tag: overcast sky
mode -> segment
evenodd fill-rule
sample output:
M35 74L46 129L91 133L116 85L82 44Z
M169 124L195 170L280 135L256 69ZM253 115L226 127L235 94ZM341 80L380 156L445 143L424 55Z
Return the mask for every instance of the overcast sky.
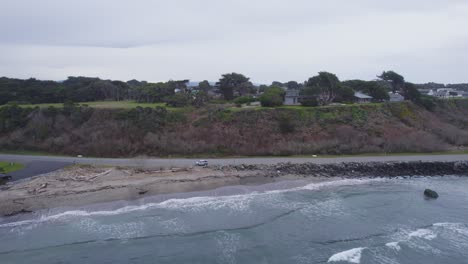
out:
M217 80L221 74L229 72L243 73L257 83L268 83L274 80L285 81L292 80L303 81L320 71L334 72L342 79L371 79L384 70L394 70L404 75L408 81L419 82L435 81L447 83L468 82L468 0L320 0L138 0L0 0L0 76L62 80L69 76L89 76L122 80L135 79L153 81L163 81L171 79Z

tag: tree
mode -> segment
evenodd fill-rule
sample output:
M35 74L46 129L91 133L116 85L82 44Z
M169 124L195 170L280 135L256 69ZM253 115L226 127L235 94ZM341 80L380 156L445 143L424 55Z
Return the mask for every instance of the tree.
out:
M298 82L294 81L289 81L287 84L287 88L291 90L292 89L299 89L300 86L299 86Z
M270 87L265 90L265 91L260 97L259 99L262 106L267 107L272 107L281 106L283 103L284 95L285 93L283 89L278 87Z
M309 93L315 94L317 101L319 105L326 105L334 101L338 93L340 82L336 75L328 72L319 72L318 76L311 77L306 83L306 87L310 89Z
M302 89L301 89L299 94L302 96L300 102L302 106L310 106L315 107L313 106L318 106L317 96L318 90L316 87L306 87Z
M395 93L399 91L401 91L404 86L405 82L404 77L393 71L384 71L380 76L376 76L379 78L390 83L392 87L393 93Z
M237 105L248 104L252 102L254 102L257 100L251 96L242 96L240 97L236 97L238 98L234 99L234 103Z
M192 101L192 105L196 107L200 107L204 106L209 99L208 94L204 91L199 91L199 92L195 94L193 99Z
M404 96L405 100L409 100L418 104L422 103L421 102L421 93L417 90L416 85L415 85L412 83L406 83L403 88L403 92L402 95Z
M265 91L267 89L268 89L269 86L267 85L261 84L263 85L259 85L258 87L258 91L261 93Z
M354 93L355 93L353 89L349 87L342 85L341 84L338 90L337 96L335 99L336 102L349 103L353 102L354 100Z
M183 93L177 93L173 95L165 98L165 101L168 106L175 107L183 107L191 105L192 101L192 99L189 94Z
M210 83L206 80L205 80L201 82L200 82L198 86L201 91L207 92L212 89L212 87Z
M283 87L284 85L284 84L278 81L273 81L271 85L273 88L273 86L276 87Z
M355 91L360 91L373 97L374 100L379 101L384 101L389 100L388 89L387 91L386 85L380 82L374 81L352 80L348 80L350 81L346 81L342 82L342 84L351 88Z
M254 85L249 81L247 82L245 82L239 85L235 91L237 92L237 96L245 96L249 94L254 94L255 92Z
M246 84L249 83L249 78L248 78L241 74L235 73L231 73L229 74L224 74L217 84L219 87L220 91L223 95L226 100L231 100L235 98L234 92L235 94L235 92L239 93L241 91L239 90L244 91L244 89L250 85Z

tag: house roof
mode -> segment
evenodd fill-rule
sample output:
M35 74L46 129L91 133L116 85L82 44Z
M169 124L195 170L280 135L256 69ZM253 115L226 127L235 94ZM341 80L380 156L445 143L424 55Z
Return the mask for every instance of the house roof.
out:
M286 92L286 96L289 97L298 97L299 95L299 90L287 90Z
M354 95L356 98L363 99L371 99L374 98L370 96L360 92L355 92Z
M400 93L396 93L390 92L388 93L390 97L403 97Z

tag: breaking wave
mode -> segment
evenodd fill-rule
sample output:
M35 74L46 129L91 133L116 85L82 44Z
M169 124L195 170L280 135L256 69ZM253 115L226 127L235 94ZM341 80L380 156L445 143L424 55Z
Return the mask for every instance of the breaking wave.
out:
M326 188L331 188L343 186L348 186L368 184L374 182L382 181L385 179L377 178L375 179L347 179L312 183L305 186L282 190L273 190L262 192L254 192L246 194L227 196L215 196L195 197L180 199L171 199L157 203L149 203L138 205L127 206L114 210L100 211L73 210L49 215L45 214L37 218L0 224L0 228L8 228L26 225L43 223L49 221L53 221L73 217L110 216L124 214L156 208L174 210L190 210L194 211L209 210L215 210L223 208L228 208L231 210L239 211L246 210L254 199L268 196L269 199L276 194L303 190L307 191L314 190L320 190Z
M328 262L346 262L359 264L361 260L362 251L367 248L360 247L359 248L355 248L345 251L340 252L335 254L329 258Z

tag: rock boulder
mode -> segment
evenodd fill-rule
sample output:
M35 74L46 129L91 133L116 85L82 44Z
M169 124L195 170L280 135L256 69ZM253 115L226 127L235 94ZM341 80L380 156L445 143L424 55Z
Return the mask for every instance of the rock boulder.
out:
M437 199L439 196L437 192L433 190L429 189L427 189L424 191L424 195L429 198L433 199Z

